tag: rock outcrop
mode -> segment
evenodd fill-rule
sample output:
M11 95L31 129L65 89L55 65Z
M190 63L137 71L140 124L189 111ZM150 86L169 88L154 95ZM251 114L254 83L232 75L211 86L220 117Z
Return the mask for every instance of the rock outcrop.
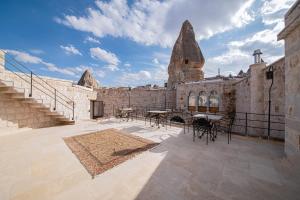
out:
M78 85L79 85L91 88L98 88L99 86L96 80L92 75L92 73L88 70L86 70L83 74L79 81L78 80Z
M202 70L205 60L195 38L195 36L192 25L187 19L183 24L179 35L173 48L172 54L168 68L169 79L168 80L168 88L171 89L175 87L176 83L196 81L202 80L204 77Z

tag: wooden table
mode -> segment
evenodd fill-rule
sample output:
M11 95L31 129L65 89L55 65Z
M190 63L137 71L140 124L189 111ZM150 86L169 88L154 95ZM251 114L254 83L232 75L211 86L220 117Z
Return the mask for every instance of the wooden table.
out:
M156 119L156 123L159 129L161 127L159 126L161 117L169 112L170 111L155 110L150 110L152 111L148 111L148 113L153 114ZM151 117L150 118L151 120Z

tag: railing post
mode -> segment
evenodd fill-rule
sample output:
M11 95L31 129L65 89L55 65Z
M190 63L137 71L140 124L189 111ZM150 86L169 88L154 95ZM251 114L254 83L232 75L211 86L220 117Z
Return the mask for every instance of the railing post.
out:
M113 116L115 116L115 112L114 103L113 106Z
M74 111L75 105L74 107L74 102L73 100L72 109L72 120L74 120Z
M33 84L32 75L33 75L31 70L30 83L30 92L29 97L32 97L32 85Z
M268 141L270 138L270 133L271 119L271 100L269 100L268 113Z
M55 93L54 102L54 110L56 110L56 89L54 89L54 95Z
M247 133L248 129L247 131L248 123L248 114L246 111L245 115L246 113L245 120L245 133L247 137L248 135L248 131Z

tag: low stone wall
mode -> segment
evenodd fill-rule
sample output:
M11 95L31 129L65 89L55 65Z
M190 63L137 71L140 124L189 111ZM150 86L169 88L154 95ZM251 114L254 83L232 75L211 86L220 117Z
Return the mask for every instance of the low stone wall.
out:
M127 107L131 107L144 108L146 107L151 108L164 108L165 106L168 108L175 108L175 90L168 90L164 88L157 88L159 89L151 88L133 88L130 92L128 88L102 88L97 90L97 101L103 101L104 105L104 115L109 116L113 115L115 109L120 108Z

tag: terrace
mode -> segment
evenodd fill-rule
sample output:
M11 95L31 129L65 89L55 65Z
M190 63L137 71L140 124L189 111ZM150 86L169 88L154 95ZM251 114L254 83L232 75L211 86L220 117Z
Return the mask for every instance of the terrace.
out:
M248 199L295 199L299 194L300 177L295 166L284 157L284 143L236 135L232 135L231 143L227 145L227 135L219 134L217 140L206 145L206 141L198 139L193 143L191 130L185 133L181 127L163 127L159 129L139 120L120 121L120 119L111 118L99 121L94 120L80 121L74 125L31 130L1 137L0 144L0 156L1 160L0 167L0 199L99 199ZM98 175L93 178L64 142L63 138L112 128L117 129L125 133L144 138L160 144Z

